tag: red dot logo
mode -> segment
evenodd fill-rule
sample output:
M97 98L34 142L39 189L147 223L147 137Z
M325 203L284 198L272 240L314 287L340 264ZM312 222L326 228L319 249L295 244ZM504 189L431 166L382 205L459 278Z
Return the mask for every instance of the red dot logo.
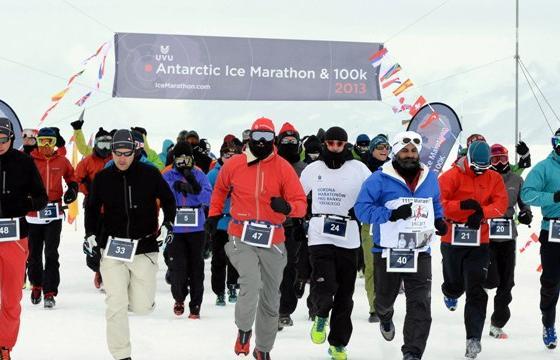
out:
M153 67L152 64L145 64L144 69L145 72L151 72L153 71Z

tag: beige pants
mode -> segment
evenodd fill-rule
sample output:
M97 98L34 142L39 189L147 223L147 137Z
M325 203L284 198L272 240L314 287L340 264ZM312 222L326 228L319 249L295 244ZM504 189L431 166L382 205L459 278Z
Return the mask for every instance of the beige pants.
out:
M123 359L131 356L131 350L128 315L128 311L140 314L149 314L155 307L156 276L158 269L158 253L152 253L136 255L132 263L102 258L100 265L100 269L106 294L106 329L108 348L114 359Z

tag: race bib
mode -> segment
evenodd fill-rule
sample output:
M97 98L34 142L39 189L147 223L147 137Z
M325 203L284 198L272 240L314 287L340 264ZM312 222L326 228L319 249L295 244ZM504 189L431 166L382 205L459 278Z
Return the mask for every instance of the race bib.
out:
M512 219L491 219L489 227L490 227L490 239L513 239L512 226Z
M323 235L328 235L337 237L342 238L346 238L347 220L341 217L333 216L324 216Z
M480 246L480 230L472 229L463 224L455 224L455 222L452 226L452 239L451 244L461 246Z
M138 240L119 238L109 237L106 248L104 253L104 257L107 258L127 262L133 262L134 257L138 244Z
M417 273L417 267L418 251L412 250L407 250L387 249L387 253L386 264L387 264L386 271L389 272L412 273Z
M19 225L19 217L14 219L0 219L0 242L4 242L20 240Z
M180 227L198 227L198 209L194 208L178 208L176 214L174 225Z
M60 219L59 207L57 203L48 203L46 207L39 211L38 212L38 218L42 220L55 220Z
M560 243L560 220L550 220L549 223L549 237L548 241L554 243Z
M265 224L261 224L248 221L245 221L241 238L242 242L252 246L267 248L271 247L274 231L274 226Z

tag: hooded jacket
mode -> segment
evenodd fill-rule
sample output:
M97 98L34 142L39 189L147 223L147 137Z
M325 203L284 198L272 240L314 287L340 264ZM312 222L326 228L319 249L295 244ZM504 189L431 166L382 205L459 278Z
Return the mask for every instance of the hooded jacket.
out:
M452 223L466 223L468 218L473 212L473 210L463 210L459 207L462 200L473 199L479 203L483 211L483 220L480 230L480 243L484 244L489 242L489 227L487 221L489 219L503 217L508 207L508 196L503 179L499 173L489 170L480 175L476 175L469 166L466 158L463 158L452 165L452 168L445 172L439 177L439 181L441 193L441 199L443 206L446 220L448 224L449 230L446 235L441 238L442 242L451 243L452 235Z
M549 222L544 218L560 218L560 203L554 203L554 193L560 190L560 156L552 151L547 158L539 162L529 173L526 178L521 190L521 197L522 201L529 205L540 207L543 218L541 225L542 230L548 231L549 227Z
M231 219L230 212L231 200L229 196L228 196L225 201L223 209L223 213L218 223L218 230L227 231L229 223ZM216 162L215 167L207 174L210 185L211 185L214 189L219 172L223 165L219 163L221 162Z
M168 184L174 196L177 208L184 207L198 208L198 226L194 227L180 227L174 226L173 231L176 233L188 233L204 231L205 215L204 209L209 207L212 189L207 177L203 172L195 168L191 170L202 191L198 194L187 194L186 196L180 192L174 191L173 184L177 181L186 182L186 180L182 173L181 173L175 169L170 170L163 175L163 177Z
M102 170L108 162L112 160L111 154L105 158L100 157L93 152L93 153L83 158L77 165L75 171L76 180L78 183L80 192L87 196L89 193L91 185L96 174Z
M233 220L228 225L228 234L241 238L243 227L242 221L265 221L276 226L272 242L274 244L282 243L285 239L282 225L286 219L285 215L272 210L270 203L272 197L281 197L290 204L291 210L288 217L303 217L306 212L307 201L300 181L292 166L284 159L277 155L276 150L265 159L258 161L247 147L244 153L233 157L223 165L218 175L212 196L209 216L222 216L226 199L231 195L231 208L230 212Z

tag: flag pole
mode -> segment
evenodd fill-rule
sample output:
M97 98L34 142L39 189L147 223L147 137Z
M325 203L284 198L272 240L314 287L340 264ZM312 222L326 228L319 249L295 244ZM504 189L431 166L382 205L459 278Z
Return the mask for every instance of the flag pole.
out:
M519 141L519 126L518 122L519 106L518 92L519 66L519 0L516 0L516 29L515 62L516 67L515 76L515 142L514 147ZM516 151L515 156L515 162L518 163L518 155Z

